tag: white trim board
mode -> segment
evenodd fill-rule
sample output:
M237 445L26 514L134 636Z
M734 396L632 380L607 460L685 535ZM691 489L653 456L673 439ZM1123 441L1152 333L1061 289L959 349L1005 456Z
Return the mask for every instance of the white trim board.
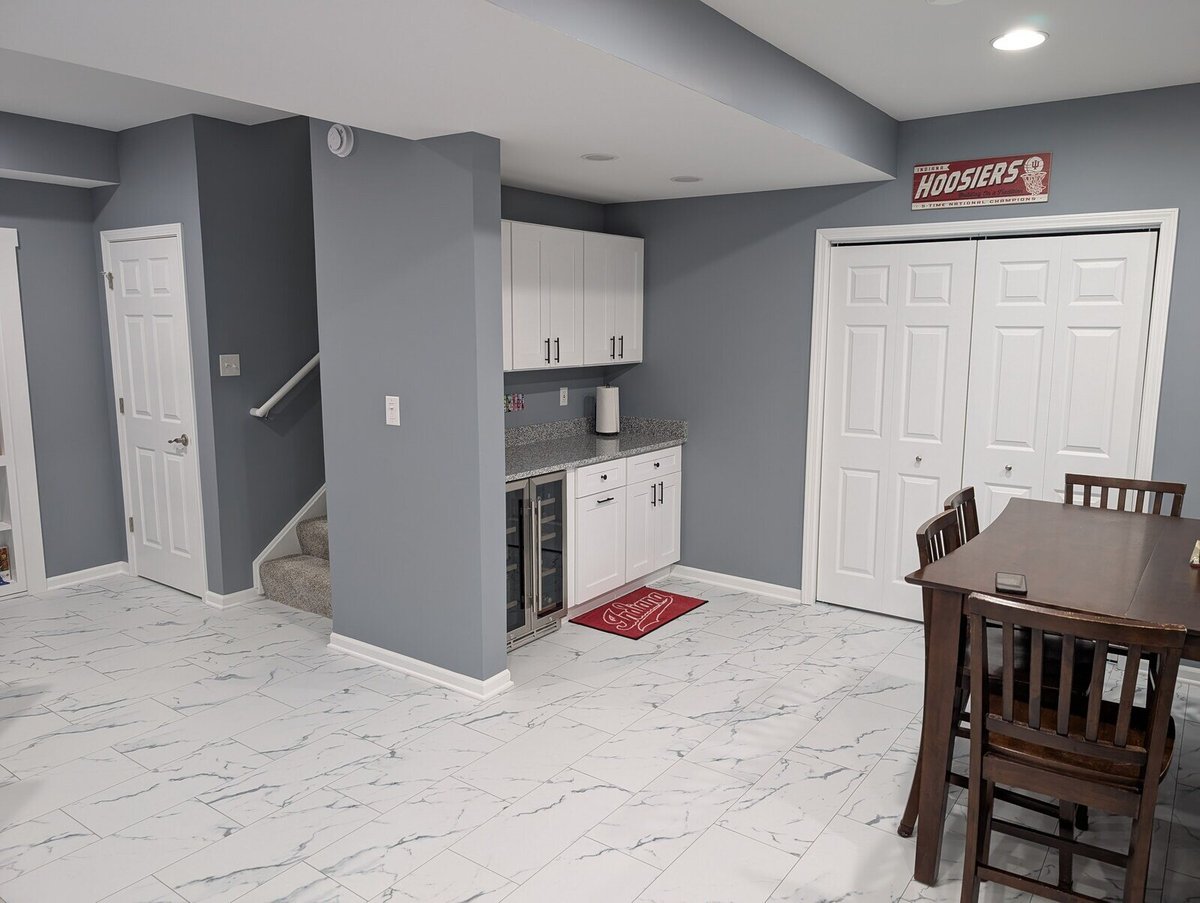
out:
M794 604L806 603L801 589L680 565L674 565L670 575L707 583L717 586L734 589Z
M802 550L802 600L810 604L816 601L818 540L819 529L829 292L832 249L835 245L981 237L1002 237L1054 233L1088 233L1126 230L1157 229L1159 233L1152 292L1135 478L1150 479L1152 474L1179 213L1177 208L947 222L935 222L898 225L817 229L815 243L814 270Z
M22 547L17 550L19 560L24 566L24 592L37 594L47 588L43 540L43 534L28 378L27 356L24 338L18 255L19 235L15 229L0 227L0 314L6 327L0 334L0 365L6 369L0 376L0 388L7 393L10 435L5 438L9 453L16 464L14 538Z
M507 669L485 680L477 679L373 645L332 632L328 646L332 649L455 691L480 701L491 699L514 685Z
M164 238L173 239L177 244L184 273L183 293L188 332L189 354L187 363L192 387L192 421L195 426L193 442L199 460L201 447L207 443L196 409L195 338L197 333L194 327L186 279L186 261L182 239L182 223L168 224L101 231L100 236L103 271L112 273L111 246L119 242ZM122 370L117 336L116 301L112 290L104 290L113 390L114 417L117 425L120 469L125 521L135 515L129 483L129 456L125 417L119 411L117 399L127 394L122 387ZM203 501L203 470L197 460L199 478L195 502L199 514L201 529L196 541L204 574L203 587L208 587L206 522ZM132 575L139 576L136 543L129 541L127 533L128 572ZM206 592L205 599L210 605L209 594L220 600L224 597Z
M92 582L106 577L128 575L129 571L128 561L119 561L78 571L47 578L46 585L46 590L55 590Z
M209 590L204 594L203 601L208 605L219 610L223 610L237 607L264 597L258 588L253 587L229 594L219 594Z
M264 548L252 563L252 572L253 586L259 593L263 593L259 568L267 561L302 553L297 533L298 526L302 521L327 515L326 488L324 483L319 490L314 494Z

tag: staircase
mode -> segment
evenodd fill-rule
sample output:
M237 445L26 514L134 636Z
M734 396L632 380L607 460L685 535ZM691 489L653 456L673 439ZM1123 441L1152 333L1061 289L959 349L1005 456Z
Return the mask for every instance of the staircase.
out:
M295 608L332 618L329 552L328 521L325 516L302 521L296 528L302 554L282 557L264 562L259 569L263 591L268 598Z

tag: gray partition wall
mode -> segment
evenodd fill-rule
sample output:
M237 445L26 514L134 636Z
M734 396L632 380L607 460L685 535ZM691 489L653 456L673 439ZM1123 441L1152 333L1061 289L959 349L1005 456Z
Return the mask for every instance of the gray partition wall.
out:
M335 633L483 681L505 669L503 525L504 499L500 277L500 154L497 140L472 133L416 142L360 130L351 156L335 158L326 147L327 123L313 121L311 131L315 250ZM400 426L385 424L385 399L389 395L400 396Z

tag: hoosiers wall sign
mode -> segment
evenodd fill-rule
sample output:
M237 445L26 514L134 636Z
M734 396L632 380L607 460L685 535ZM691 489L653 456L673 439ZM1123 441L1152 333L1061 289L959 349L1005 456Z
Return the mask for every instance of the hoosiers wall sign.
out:
M912 201L912 210L1046 202L1048 198L1052 154L1045 153L1018 155L918 165L914 167Z

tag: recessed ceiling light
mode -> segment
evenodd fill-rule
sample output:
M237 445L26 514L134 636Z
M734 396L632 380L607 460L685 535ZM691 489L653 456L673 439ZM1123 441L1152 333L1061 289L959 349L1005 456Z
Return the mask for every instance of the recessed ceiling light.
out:
M581 159L592 162L606 162L616 160L617 156L614 154L608 153L589 153L581 155Z
M693 183L702 181L701 177L689 175L678 175L670 178L671 182L684 183Z
M1011 52L1027 50L1039 46L1047 39L1046 33L1028 28L1018 28L1010 31L1005 34L994 39L991 43L993 47L998 50Z

